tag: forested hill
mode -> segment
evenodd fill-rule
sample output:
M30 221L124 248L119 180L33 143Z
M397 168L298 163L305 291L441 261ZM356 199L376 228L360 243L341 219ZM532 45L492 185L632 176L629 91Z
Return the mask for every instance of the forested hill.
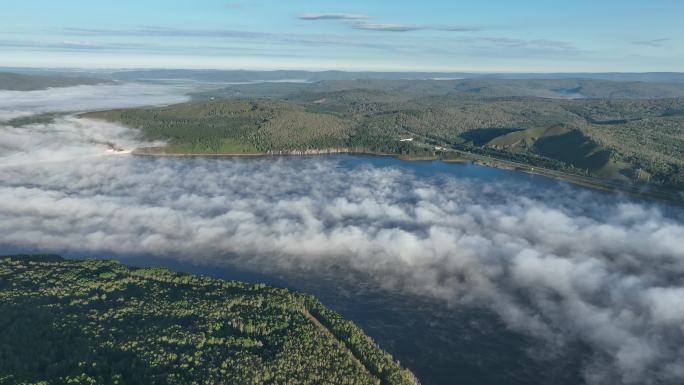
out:
M325 92L293 91L290 85L251 85L248 91L257 98L231 99L228 91L213 96L205 95L195 102L162 107L117 110L85 114L86 117L109 120L140 129L145 139L167 141L166 148L147 149L138 153L191 154L265 154L333 152L362 152L395 154L415 158L445 158L462 157L488 163L504 162L507 167L543 169L558 175L586 178L629 188L663 189L678 194L684 190L684 98L634 100L622 99L596 99L564 100L529 97L490 97L447 94L440 95L424 94L423 86L433 92L432 83L414 82L409 89L397 90L404 82L387 82L379 89L356 89ZM287 94L274 98L266 98L268 94Z
M396 363L356 326L323 306L313 297L278 288L173 273L167 270L130 268L116 262L97 260L75 261L53 256L12 256L0 258L0 384L329 384L415 384L418 380Z

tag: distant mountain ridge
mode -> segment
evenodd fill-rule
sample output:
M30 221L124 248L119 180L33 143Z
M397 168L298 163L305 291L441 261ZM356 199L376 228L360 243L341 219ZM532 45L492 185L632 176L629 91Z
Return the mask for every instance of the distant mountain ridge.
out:
M47 75L31 75L8 72L0 72L0 90L27 91L31 91L57 87L66 87L80 85L91 85L105 83L111 83L111 80L100 78L81 76Z
M481 73L459 72L372 72L320 71L287 70L265 71L235 70L198 70L165 69L161 70L133 70L112 72L111 76L115 79L124 80L132 80L144 78L153 79L190 79L210 81L232 81L237 82L244 81L298 79L313 81L332 80L382 79L389 80L405 80L454 79L458 78L469 79L556 79L579 78L618 81L633 81L665 83L684 83L684 73L659 72L647 73Z
M0 72L9 72L26 75L103 78L128 81L144 79L186 79L202 81L241 82L292 79L299 79L312 81L333 80L380 79L392 80L413 79L453 79L457 78L470 79L562 79L575 78L617 81L660 83L677 83L684 84L684 72L600 72L516 73L441 72L417 72L347 71L330 70L322 71L288 70L257 71L253 70L181 69L121 69L99 70L77 69L48 69L5 67L0 67Z

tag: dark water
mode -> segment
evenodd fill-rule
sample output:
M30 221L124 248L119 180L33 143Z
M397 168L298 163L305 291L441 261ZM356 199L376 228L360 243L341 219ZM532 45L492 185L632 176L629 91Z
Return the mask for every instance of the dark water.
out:
M163 266L175 271L205 275L217 278L266 283L289 288L315 295L326 305L359 325L384 348L415 373L425 385L475 384L576 384L582 382L580 370L587 353L582 345L569 346L560 353L545 346L543 342L507 329L497 316L483 307L449 307L429 299L409 296L383 290L361 276L351 277L349 272L342 269L329 271L323 274L264 273L231 266L194 265L159 256L142 255L132 256L98 254L97 257L113 258L134 266ZM336 166L354 170L360 167L397 168L421 178L430 178L441 175L487 182L492 181L517 184L533 185L535 189L528 190L532 200L537 190L541 194L557 189L564 194L578 192L582 190L544 177L468 164L448 164L440 162L405 162L386 157L335 156ZM57 250L32 250L5 248L0 254L39 252L57 253L69 257L83 257L87 255ZM609 200L615 197L607 193L595 193L596 198ZM306 161L307 157L291 161L294 168ZM228 160L215 159L219 162Z

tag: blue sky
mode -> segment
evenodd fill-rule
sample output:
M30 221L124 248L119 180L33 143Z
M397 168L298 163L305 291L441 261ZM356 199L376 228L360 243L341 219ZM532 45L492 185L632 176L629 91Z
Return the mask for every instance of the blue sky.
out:
M435 71L522 72L684 71L684 0L578 0L570 1L526 0L451 1L443 0L402 1L376 0L348 1L316 0L251 0L235 1L209 0L119 0L115 1L71 0L4 0L0 17L0 66L115 68L163 67L172 68L311 69Z

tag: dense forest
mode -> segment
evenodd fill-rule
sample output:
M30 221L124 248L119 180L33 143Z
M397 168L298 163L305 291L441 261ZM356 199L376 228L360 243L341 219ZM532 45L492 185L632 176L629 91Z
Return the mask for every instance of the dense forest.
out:
M196 94L193 102L168 107L128 109L87 114L86 116L118 122L141 129L146 139L167 140L168 147L138 152L159 153L230 154L344 152L362 152L394 154L417 158L432 157L451 158L471 154L484 159L501 160L521 165L630 185L649 185L680 191L684 186L684 98L630 98L566 99L523 96L495 96L521 90L520 81L476 81L494 88L498 92L464 91L464 81L355 80L351 81L328 81L311 84L286 83L238 85L207 93ZM636 84L568 79L543 83L547 86L563 86L562 90L618 95L632 92ZM539 85L537 81L526 80L524 91ZM639 84L640 92L651 89L646 85Z
M0 384L342 384L417 384L411 373L401 367L356 326L325 307L313 297L261 284L248 284L174 273L164 269L130 268L113 261L94 260L76 261L53 256L0 256Z

